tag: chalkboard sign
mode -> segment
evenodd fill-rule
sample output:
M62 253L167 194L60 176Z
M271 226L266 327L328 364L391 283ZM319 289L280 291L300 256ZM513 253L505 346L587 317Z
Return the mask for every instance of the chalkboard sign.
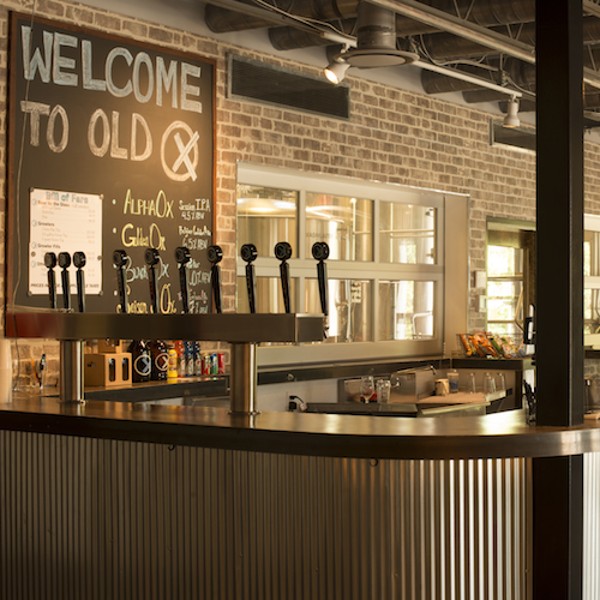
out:
M92 31L19 14L12 14L10 47L8 221L7 252L7 304L48 307L47 269L44 265L45 252L86 252L86 311L113 312L120 309L113 250L122 249L128 254L126 274L131 312L150 312L149 277L144 258L146 248L157 248L161 257L156 269L160 313L182 312L175 248L186 245L192 257L187 266L190 312L201 313L210 311L210 267L205 256L213 232L215 71L214 61ZM75 291L75 270L71 267L71 287Z

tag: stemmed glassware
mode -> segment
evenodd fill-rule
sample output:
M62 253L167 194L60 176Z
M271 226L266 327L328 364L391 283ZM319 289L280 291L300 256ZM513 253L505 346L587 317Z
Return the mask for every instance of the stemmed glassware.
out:
M370 402L370 401L373 396L375 391L375 387L374 380L373 376L362 376L360 383L360 394L361 402L366 403Z

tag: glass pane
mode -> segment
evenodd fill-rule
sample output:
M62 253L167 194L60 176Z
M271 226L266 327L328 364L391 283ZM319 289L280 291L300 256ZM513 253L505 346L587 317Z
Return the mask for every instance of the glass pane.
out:
M523 260L524 254L523 249L504 246L499 246L487 245L487 274L488 278L493 277L505 277L509 276L513 277L522 274L523 270Z
M596 289L584 289L584 333L588 334L600 333L600 290Z
M504 321L513 322L521 317L517 312L523 289L523 283L519 280L488 280L487 291L487 309L488 329L492 330L491 323L495 321ZM501 333L497 329L493 329L494 333Z
M600 276L600 232L590 231L584 231L584 276Z
M276 277L256 277L256 309L257 313L285 313L281 288L280 279ZM246 278L239 275L236 279L237 312L249 313L249 306L246 285ZM295 304L297 279L290 277L291 312L297 312Z
M429 281L383 281L379 283L379 307L378 338L382 340L400 340L431 339L435 334L434 315L435 293L435 282Z
M321 241L328 242L330 249L330 260L373 261L373 201L349 197L335 196L326 194L308 193L306 197L306 234L307 240L306 257L311 258L311 249L314 242Z
M329 320L329 326L327 342L353 342L372 341L371 317L373 304L372 293L372 283L364 280L346 280L328 279ZM305 313L320 314L321 310L318 288L318 283L316 279L307 279L305 283Z
M436 216L436 210L431 207L418 206L382 201L380 205L380 226L379 237L381 262L409 264L435 264L436 260L435 238Z
M488 321L488 330L494 334L497 335L509 336L514 342L518 344L523 337L523 333L514 322L506 323L508 322L498 322Z
M264 187L244 185L237 185L237 237L238 253L241 246L246 243L254 243L260 256L273 256L273 248L277 242L286 241L291 244L293 251L293 256L298 256L297 247L297 226L298 192Z
M494 280L488 282L488 297L511 297L517 298L520 292L522 285L520 281L492 281Z
M506 321L514 321L515 317L515 311L516 303L514 299L510 298L494 298L488 297L487 301L488 311L488 321L493 321L497 320Z

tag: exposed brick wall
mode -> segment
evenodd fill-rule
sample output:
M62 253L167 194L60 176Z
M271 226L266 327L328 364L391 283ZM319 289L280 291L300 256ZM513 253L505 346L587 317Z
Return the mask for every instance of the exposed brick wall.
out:
M508 217L533 221L535 201L535 159L532 155L489 145L489 115L480 110L349 76L346 80L351 87L351 120L347 122L226 97L226 54L232 52L317 77L317 70L179 31L68 2L52 0L37 0L38 14L206 56L217 60L217 125L216 242L223 246L226 257L223 262L224 308L229 311L234 305L235 189L236 165L238 161L376 180L462 193L470 196L471 217L469 226L470 270L485 270L485 229L487 217ZM34 3L29 0L4 0L0 12L0 205L3 224L5 212L7 55L8 9L29 11ZM600 146L586 141L586 211L600 213ZM39 357L42 351L49 353L56 369L56 344L24 341L20 345L21 356L27 361ZM476 327L484 325L483 316L472 311L470 325ZM4 235L2 231L0 242L3 250Z

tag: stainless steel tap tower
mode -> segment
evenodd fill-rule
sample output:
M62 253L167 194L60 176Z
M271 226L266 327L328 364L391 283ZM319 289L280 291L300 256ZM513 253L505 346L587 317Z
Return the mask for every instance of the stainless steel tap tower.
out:
M262 342L273 342L292 343L322 341L324 317L320 315L292 314L239 314L233 313L215 314L147 315L114 313L75 313L52 310L44 311L33 311L16 307L7 310L6 317L7 336L12 337L56 339L60 341L61 373L61 401L66 402L84 402L83 353L83 341L95 339L183 339L205 341L223 341L231 344L231 412L237 414L256 414L256 392L257 378L256 345Z

